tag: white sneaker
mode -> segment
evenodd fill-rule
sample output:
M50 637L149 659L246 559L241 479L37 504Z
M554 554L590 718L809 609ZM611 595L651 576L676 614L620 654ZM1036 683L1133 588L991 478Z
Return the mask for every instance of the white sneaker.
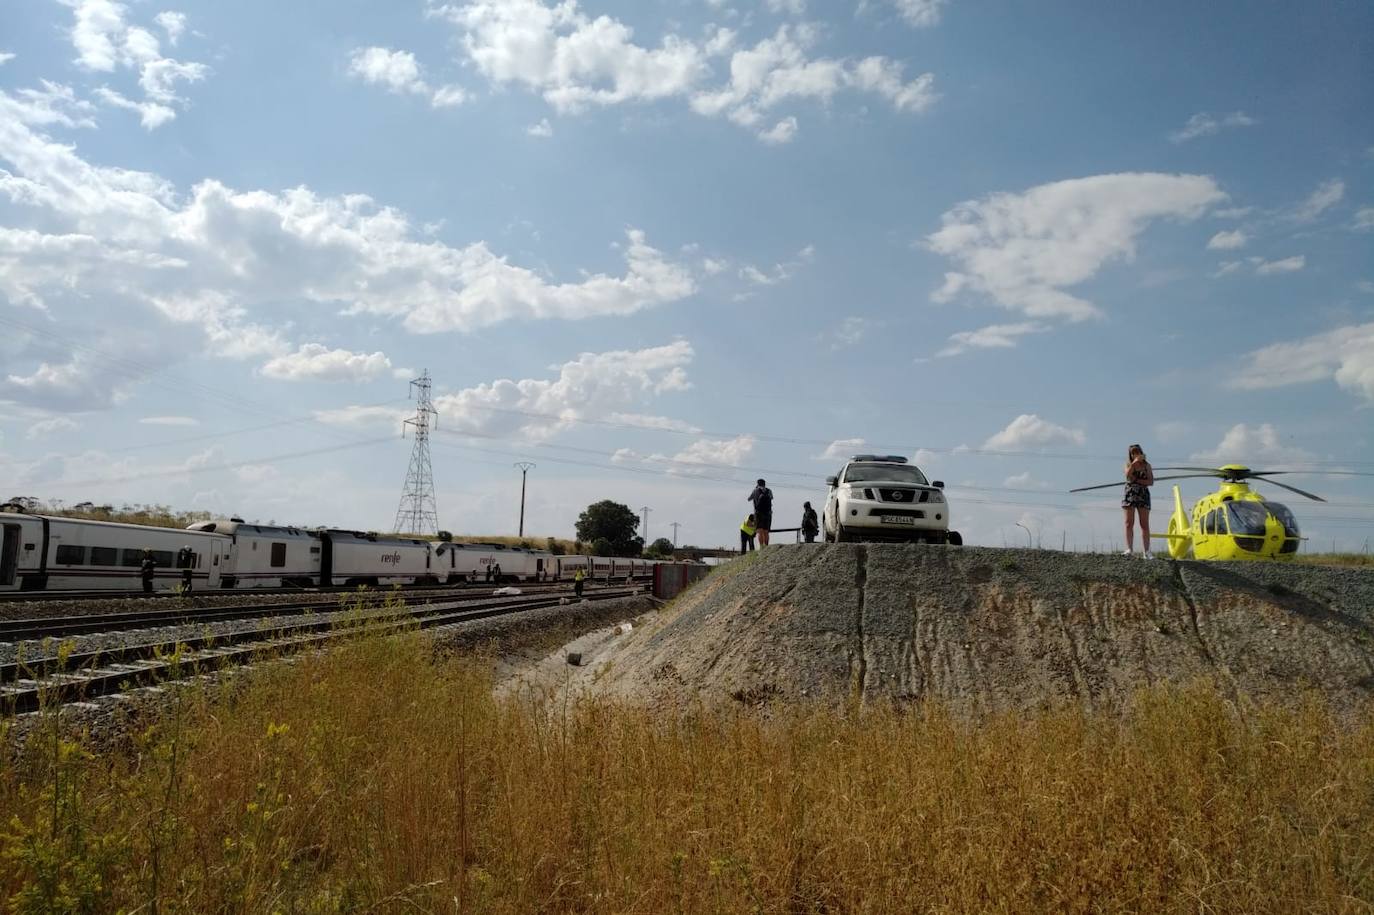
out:
M1143 553L1143 559L1148 560L1153 560L1155 557L1151 552L1147 551Z
M1133 552L1128 549L1122 551L1122 555L1128 557L1133 556Z

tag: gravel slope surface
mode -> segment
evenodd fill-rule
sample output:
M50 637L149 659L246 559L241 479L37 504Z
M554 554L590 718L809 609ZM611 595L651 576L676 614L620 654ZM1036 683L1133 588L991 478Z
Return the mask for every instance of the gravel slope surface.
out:
M829 702L940 699L972 711L1029 708L1070 700L1097 706L1122 704L1138 687L1211 678L1233 695L1283 698L1314 687L1343 707L1354 707L1374 695L1374 571L1274 563L1200 563L1026 550L878 544L775 546L722 568L671 605L653 623L619 640L580 673L581 684L661 705L809 698Z

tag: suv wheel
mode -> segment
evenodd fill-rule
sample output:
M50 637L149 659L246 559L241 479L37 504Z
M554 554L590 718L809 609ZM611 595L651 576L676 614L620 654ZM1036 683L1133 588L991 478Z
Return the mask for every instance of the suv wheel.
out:
M846 541L846 537L843 525L837 524L836 530L834 536L834 542L841 543Z
M950 545L955 546L962 546L963 543L961 534L956 531L948 531L946 542Z

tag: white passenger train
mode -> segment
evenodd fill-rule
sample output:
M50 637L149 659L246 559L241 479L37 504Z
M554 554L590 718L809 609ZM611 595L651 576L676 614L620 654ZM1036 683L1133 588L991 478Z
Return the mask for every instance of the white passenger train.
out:
M199 523L185 530L0 511L0 591L137 590L142 587L140 571L144 550L151 550L155 563L154 590L173 590L181 583L184 571L176 566L176 554L186 546L193 552L193 588L221 589L410 584L451 584L465 582L571 581L579 567L589 580L614 581L652 573L653 560L555 555L547 551L493 544L434 542L416 538L332 529L313 530L246 523L240 519Z

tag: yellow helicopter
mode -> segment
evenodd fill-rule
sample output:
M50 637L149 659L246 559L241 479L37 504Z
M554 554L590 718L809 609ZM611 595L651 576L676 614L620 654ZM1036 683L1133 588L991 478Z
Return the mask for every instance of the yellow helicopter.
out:
M1168 532L1151 534L1153 538L1167 539L1170 557L1184 559L1191 548L1194 558L1201 560L1284 560L1293 558L1302 539L1296 518L1285 505L1265 499L1248 485L1247 480L1258 479L1316 501L1327 501L1319 496L1267 478L1277 474L1300 473L1304 471L1253 471L1242 465L1231 464L1218 468L1184 467L1161 467L1160 471L1190 471L1170 476L1156 476L1155 481L1210 477L1222 480L1218 490L1204 496L1193 505L1190 523L1178 485L1173 486L1175 507L1168 524ZM1118 482L1072 489L1077 492L1123 486ZM1369 474L1341 473L1364 476Z

